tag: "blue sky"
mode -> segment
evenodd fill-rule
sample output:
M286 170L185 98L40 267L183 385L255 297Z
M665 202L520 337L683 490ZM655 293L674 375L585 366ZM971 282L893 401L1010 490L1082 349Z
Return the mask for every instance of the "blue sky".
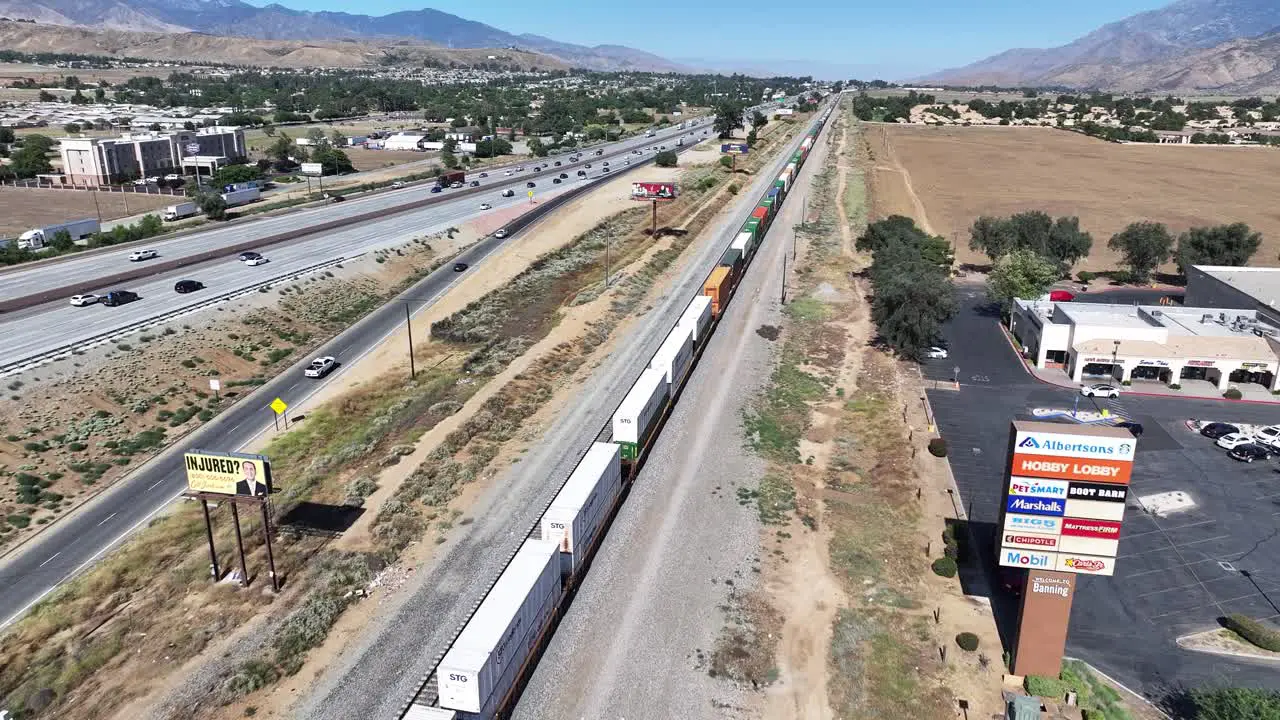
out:
M533 33L577 44L620 44L650 51L669 58L708 61L784 61L787 74L810 66L815 74L848 73L852 76L898 78L967 63L1013 47L1044 47L1064 44L1105 23L1167 4L1170 0L1076 0L1066 3L1031 0L728 0L650 0L646 2L603 3L580 0L435 0L366 0L356 5L347 0L284 0L279 4L300 9L344 11L374 15L431 7L515 33Z

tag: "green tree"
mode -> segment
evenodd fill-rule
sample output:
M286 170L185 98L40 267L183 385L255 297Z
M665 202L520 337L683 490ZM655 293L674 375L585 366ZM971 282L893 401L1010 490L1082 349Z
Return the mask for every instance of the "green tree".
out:
M15 133L11 127L0 127L0 144L13 144L15 141Z
M44 136L28 136L24 141L20 149L11 154L9 167L18 178L30 178L40 174L46 174L52 172L52 167L46 155L47 151L41 144L32 142L32 138Z
M971 226L969 246L971 250L982 251L993 261L1016 249L1029 249L1051 261L1061 275L1065 275L1076 262L1088 255L1092 245L1092 236L1080 229L1077 217L1060 217L1056 221L1042 211L1029 211L1002 218L979 216Z
M349 157L346 153L340 150L326 146L315 149L311 154L311 161L322 164L323 175L337 175L350 173L356 171Z
M892 272L882 274L886 279L876 285L872 307L872 318L882 339L900 355L908 360L920 360L923 349L936 342L941 335L942 324L954 313L954 301L951 284L946 276L932 269L923 262L916 261L897 264Z
M105 91L102 87L98 87L93 90L95 102L99 103L103 103L106 99L106 95Z
M765 126L768 121L767 117L758 110L755 110L752 115L751 122L752 130Z
M971 226L969 245L970 250L984 253L993 261L1009 252L1016 247L1016 240L1011 227L1004 219L988 216L979 216Z
M1052 262L1029 249L1015 249L997 260L987 280L988 294L1006 310L1011 307L1013 298L1034 299L1041 297L1060 276L1058 269Z
M721 138L730 138L734 131L743 128L743 106L737 101L726 100L718 103L715 109L715 117L713 123L713 128Z
M455 169L460 165L454 151L456 149L457 141L450 139L444 141L440 156L442 164L449 169Z
M1146 221L1132 223L1109 240L1108 247L1120 253L1122 258L1122 264L1128 268L1134 281L1142 284L1148 280L1152 271L1170 258L1174 243L1174 239L1164 224Z
M510 142L499 138L482 140L477 144L476 157L483 157L487 158L502 155L508 155L512 153L512 146Z
M323 129L316 127L308 129L306 136L310 143L310 147L316 148L328 146L329 140Z
M75 246L72 238L69 232L65 229L61 229L56 232L51 240L50 245L56 252L67 252L73 250Z
M64 124L63 128L66 133L71 134L78 134L82 129L79 123L71 122L70 123Z
M719 158L719 164L723 167L727 169L732 168L734 164L733 158L726 155Z
M219 194L213 193L207 193L197 197L196 201L207 218L211 220L224 220L227 216L227 205L224 199Z
M757 142L758 138L757 134L756 129L752 128L748 133L746 138L746 142L749 147L754 146Z
M1178 237L1176 258L1180 271L1184 273L1191 265L1244 266L1260 247L1262 237L1260 233L1253 232L1245 222L1211 227L1192 228Z
M215 173L211 182L216 188L237 183L253 181L262 179L263 173L256 165L237 164L222 167Z
M527 140L527 145L530 152L537 157L545 157L549 154L549 150L540 138L534 137Z
M676 167L678 163L678 156L674 151L668 150L658 152L654 161L658 167Z
M587 125L584 130L588 140L596 140L605 139L606 131L604 127L600 125Z
M1246 718L1253 720L1280 720L1280 694L1272 690L1245 688L1215 688L1194 690L1190 694L1191 703L1194 709L1194 720L1239 720Z
M334 147L342 147L346 145L346 136L335 128L329 135L329 142Z

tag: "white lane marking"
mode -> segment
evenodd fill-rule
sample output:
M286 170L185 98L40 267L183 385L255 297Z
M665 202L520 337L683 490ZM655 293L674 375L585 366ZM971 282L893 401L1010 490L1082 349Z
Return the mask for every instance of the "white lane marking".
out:
M39 567L42 567L50 562L54 559L59 555L60 555L61 551L57 551L51 556L39 565Z
M146 489L150 490L153 489L165 481L163 477L162 479L157 481L151 485Z
M113 512L97 524L99 526L103 525L117 515L117 513Z

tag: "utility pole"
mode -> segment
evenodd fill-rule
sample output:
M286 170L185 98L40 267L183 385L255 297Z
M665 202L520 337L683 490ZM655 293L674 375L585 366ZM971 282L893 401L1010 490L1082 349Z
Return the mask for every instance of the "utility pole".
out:
M610 256L610 238L608 234L606 234L605 239L605 286L607 289L610 285L611 279Z
M781 304L785 306L787 285L786 262L786 257L784 253L783 258L782 280L781 297Z
M411 322L411 314L409 304L405 302L406 326L408 333L408 345L411 370L411 380L416 379L416 374Z

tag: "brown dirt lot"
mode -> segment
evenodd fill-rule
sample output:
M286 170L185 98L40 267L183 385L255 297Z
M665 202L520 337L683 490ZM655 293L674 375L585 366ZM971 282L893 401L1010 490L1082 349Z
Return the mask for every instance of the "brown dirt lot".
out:
M1110 237L1131 222L1148 219L1164 223L1176 234L1190 227L1243 221L1265 236L1253 264L1271 264L1280 248L1280 209L1272 200L1280 194L1280 178L1274 171L1278 155L1265 148L1236 147L1117 145L1067 132L1035 128L945 128L869 125L865 126L874 157L874 216L880 218L894 213L912 215L957 244L959 262L987 263L987 258L968 249L968 226L981 214L1002 216L1037 208L1055 216L1076 215L1094 238L1093 253L1075 269L1102 270L1115 268L1118 257L1105 246ZM928 219L918 216L912 195L917 196Z
M37 226L74 219L96 217L100 208L103 221L137 214L183 201L181 196L136 193L92 193L84 191L17 188L0 188L0 237L13 236ZM93 197L97 195L97 207Z

